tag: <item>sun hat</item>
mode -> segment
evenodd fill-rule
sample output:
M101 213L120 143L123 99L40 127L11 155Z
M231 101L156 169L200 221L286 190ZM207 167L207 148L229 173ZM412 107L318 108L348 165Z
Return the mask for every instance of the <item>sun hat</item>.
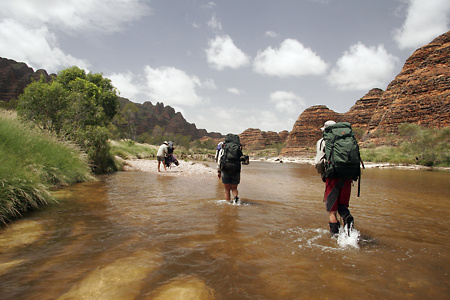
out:
M332 120L329 120L325 122L323 127L321 127L321 130L324 131L326 127L327 128L329 126L336 124L336 122Z

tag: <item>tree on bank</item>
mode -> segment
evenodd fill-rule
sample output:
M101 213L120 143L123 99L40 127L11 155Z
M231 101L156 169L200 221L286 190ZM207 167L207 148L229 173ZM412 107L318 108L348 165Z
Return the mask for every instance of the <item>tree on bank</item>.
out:
M117 91L109 79L105 78L100 74L87 73L83 70L75 66L63 70L50 82L46 83L43 77L39 81L33 82L26 87L23 93L19 96L17 109L19 114L23 119L33 121L37 127L54 132L62 139L74 141L86 152L95 172L102 173L114 170L114 163L109 150L107 127L119 110Z

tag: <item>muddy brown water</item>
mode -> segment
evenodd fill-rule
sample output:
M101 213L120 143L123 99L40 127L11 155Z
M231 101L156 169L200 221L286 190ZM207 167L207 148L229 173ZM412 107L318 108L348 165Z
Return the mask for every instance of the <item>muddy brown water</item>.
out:
M308 165L253 162L243 168L240 195L244 203L232 206L224 201L222 185L216 177L203 175L191 177L162 175L139 172L122 172L102 177L96 182L78 184L55 192L60 203L32 213L0 230L0 299L450 299L450 294L450 228L448 218L450 214L450 173L391 169L367 169L363 172L361 198L356 198L356 188L353 189L350 209L355 218L355 230L349 238L342 234L337 238L330 238L325 209L322 200L324 186L313 167Z

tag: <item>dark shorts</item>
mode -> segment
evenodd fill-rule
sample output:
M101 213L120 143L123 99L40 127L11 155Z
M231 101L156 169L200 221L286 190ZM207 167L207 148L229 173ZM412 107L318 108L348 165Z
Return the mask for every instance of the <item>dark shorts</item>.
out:
M337 211L339 205L342 205L348 207L350 198L352 180L334 179L326 178L326 187L325 191L324 200L326 203L326 208L328 212Z
M238 185L240 182L240 172L238 172L234 174L230 174L223 171L222 171L221 175L222 181L223 184L227 184Z
M163 162L165 161L165 157L161 156L163 157L159 156L158 155L157 160Z

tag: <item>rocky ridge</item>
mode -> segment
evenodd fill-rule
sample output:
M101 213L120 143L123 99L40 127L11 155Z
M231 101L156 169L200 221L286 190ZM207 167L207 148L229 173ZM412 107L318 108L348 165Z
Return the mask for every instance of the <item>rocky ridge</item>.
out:
M35 72L32 68L28 67L25 63L21 62L17 62L13 60L0 57L0 101L7 102L17 98L23 91L26 86L30 83L32 79L39 80L42 75L47 81L51 79L55 74L48 75L46 71L41 69Z

